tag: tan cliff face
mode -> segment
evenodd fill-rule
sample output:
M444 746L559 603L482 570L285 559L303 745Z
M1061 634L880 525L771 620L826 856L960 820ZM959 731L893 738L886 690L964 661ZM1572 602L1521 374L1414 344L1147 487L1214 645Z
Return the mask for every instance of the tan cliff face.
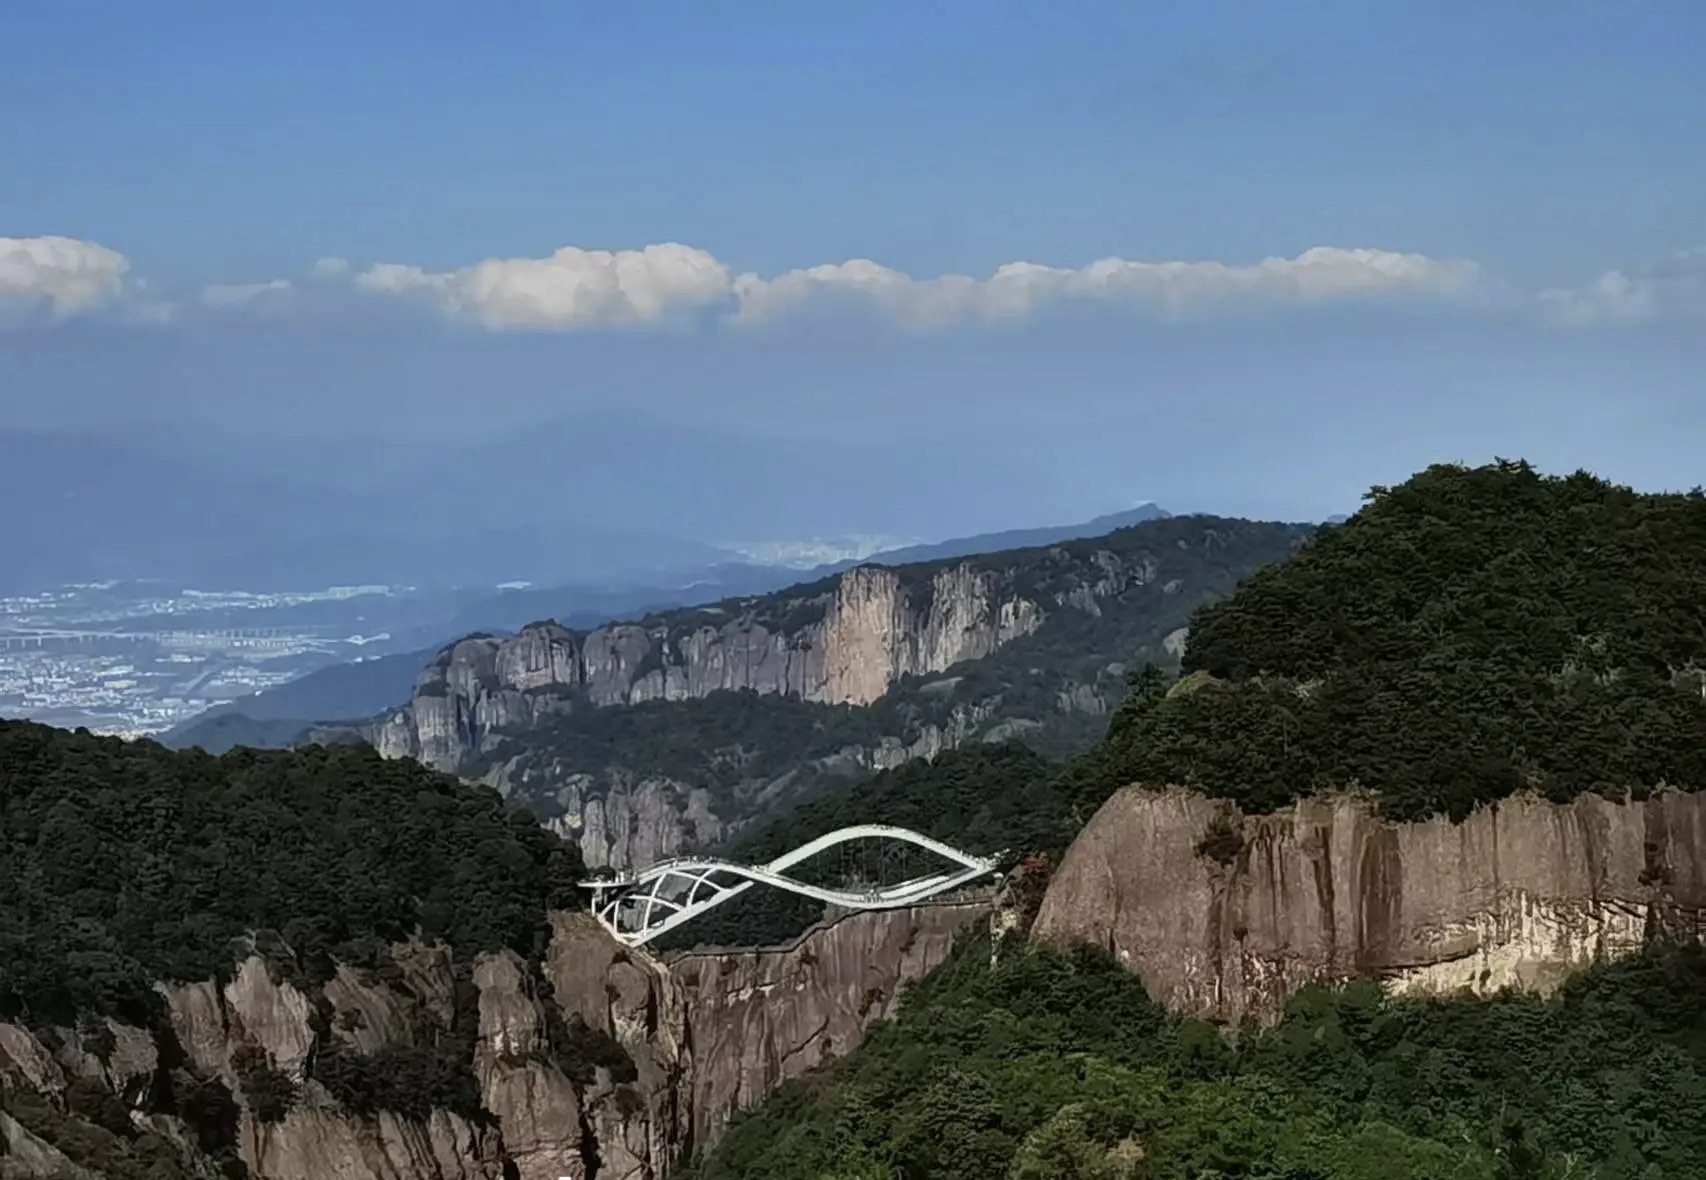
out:
M1583 966L1631 953L1659 933L1700 934L1706 906L1706 795L1665 793L1644 802L1620 803L1589 795L1563 805L1525 796L1480 809L1463 822L1385 823L1366 801L1348 797L1303 801L1276 815L1243 817L1213 799L1182 790L1153 791L1132 787L1111 797L1079 835L1050 883L1031 934L1055 946L1085 943L1108 948L1139 975L1152 996L1174 1010L1223 1021L1276 1018L1289 994L1306 984L1375 975L1399 992L1491 991L1506 986L1546 991ZM1218 825L1217 847L1197 848Z
M829 587L791 599L755 599L744 613L719 606L678 613L652 623L621 623L579 632L551 623L535 624L508 638L478 637L460 641L423 673L410 704L375 723L368 736L385 757L414 756L442 770L454 771L497 730L523 728L567 707L563 694L573 693L598 706L696 698L721 690L748 690L830 704L870 704L906 675L937 672L963 660L981 658L1038 628L1046 605L1012 593L1000 573L966 563L936 572L926 588L910 588L899 571L882 567L859 567L838 576Z
M699 1059L716 1065L694 1072L692 1098L694 1143L712 1144L734 1113L754 1104L782 1084L853 1049L872 1022L893 1016L905 985L922 977L946 958L959 932L991 913L987 900L905 909L849 914L811 933L787 955L761 951L690 953L673 960L672 971L683 989Z
M382 1111L366 1118L344 1111L307 1066L331 1037L351 1051L370 1053L449 1026L456 1000L451 961L443 950L405 943L384 983L344 967L318 997L272 975L258 956L241 963L229 981L160 987L176 1038L195 1073L225 1081L243 1108L236 1147L256 1180L657 1180L675 1163L717 1137L731 1113L807 1067L851 1049L869 1023L890 1013L902 988L942 961L956 931L988 912L986 906L971 903L852 915L819 927L786 949L686 956L673 967L616 943L587 913L556 913L541 972L554 1007L613 1037L633 1064L633 1080L617 1081L601 1066L588 1085L565 1076L546 1050L547 1000L519 960L510 953L482 956L473 966L478 1032L471 1065L490 1124L440 1109L421 1120ZM18 1026L0 1023L0 1078L15 1079L50 1097L64 1093L70 1078L87 1077L134 1103L161 1062L148 1032L108 1021L115 1036L103 1058L85 1050L67 1029L57 1050ZM299 1097L281 1120L263 1124L249 1111L240 1076L257 1061L284 1074L299 1086ZM20 1146L8 1159L18 1177L75 1175L56 1148L0 1126ZM154 1115L153 1122L190 1155L195 1134L176 1118Z

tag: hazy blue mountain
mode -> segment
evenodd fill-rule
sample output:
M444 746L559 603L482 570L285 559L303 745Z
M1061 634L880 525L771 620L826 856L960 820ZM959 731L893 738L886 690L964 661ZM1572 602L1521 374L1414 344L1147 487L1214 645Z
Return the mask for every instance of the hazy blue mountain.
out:
M716 565L677 586L617 586L575 585L509 590L467 603L445 629L444 640L419 650L323 668L284 685L220 705L174 727L159 739L172 746L201 745L213 752L234 745L288 745L311 724L376 714L408 699L419 673L448 641L475 632L508 633L539 619L552 618L572 627L590 628L615 619L740 596L764 594L822 577L860 563L848 561L806 570L739 564ZM941 560L1091 537L1170 514L1151 503L1073 525L1003 531L904 548L877 555L867 563L897 564Z
M162 744L179 749L199 747L211 754L221 754L239 746L261 749L282 749L297 745L312 724L298 719L257 720L241 713L213 710L202 714L158 737Z

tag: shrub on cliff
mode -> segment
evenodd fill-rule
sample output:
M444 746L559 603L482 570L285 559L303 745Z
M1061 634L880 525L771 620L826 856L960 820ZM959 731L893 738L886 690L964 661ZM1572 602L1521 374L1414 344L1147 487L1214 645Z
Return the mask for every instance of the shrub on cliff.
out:
M69 1023L76 1010L112 1011L146 1024L157 1003L152 981L206 979L226 969L238 952L281 940L295 953L291 966L314 982L329 975L333 959L368 961L377 947L414 935L443 940L464 954L507 946L531 957L544 945L546 909L578 904L579 855L487 789L472 787L407 760L383 760L366 746L274 751L237 750L219 757L15 721L0 726L0 1018Z
M1524 463L1502 462L1480 467L1434 466L1396 488L1375 488L1356 517L1316 534L1292 560L1261 570L1233 595L1196 612L1182 671L1193 676L1191 693L1148 693L1122 710L1106 741L1077 771L1080 794L1090 803L1133 781L1191 785L1263 811L1321 789L1358 786L1375 790L1395 818L1465 814L1476 805L1530 786L1562 801L1585 791L1641 794L1663 785L1706 789L1706 612L1706 494L1640 494L1585 474L1545 477Z

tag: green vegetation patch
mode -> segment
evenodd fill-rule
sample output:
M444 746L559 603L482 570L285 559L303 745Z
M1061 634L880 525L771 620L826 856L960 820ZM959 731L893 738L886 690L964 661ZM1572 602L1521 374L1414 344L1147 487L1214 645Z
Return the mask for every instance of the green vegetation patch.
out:
M1124 713L1080 779L1089 802L1133 781L1190 785L1259 812L1276 809L1303 795L1334 788L1371 789L1394 818L1465 815L1477 805L1531 787L1564 802L1584 792L1639 796L1661 786L1706 788L1706 701L1697 684L1706 653L1706 493L1643 495L1585 474L1547 478L1523 463L1501 462L1481 467L1435 466L1397 487L1373 489L1363 510L1342 526L1323 529L1290 561L1261 570L1233 595L1196 613L1183 666L1194 690L1149 697Z
M240 748L220 757L20 722L0 722L0 963L0 1018L72 1024L78 1011L112 1012L147 1026L157 1012L156 980L191 981L217 976L250 947L282 941L309 984L329 979L334 961L370 962L384 945L414 936L447 942L462 957L506 946L533 958L547 939L546 910L579 905L579 854L487 788L473 787L407 759L385 760L365 745L264 752Z
M1227 1038L1206 1023L1170 1016L1146 997L1138 981L1104 953L1002 950L993 968L987 935L965 939L950 961L910 993L899 1015L828 1071L793 1083L735 1122L711 1153L679 1171L680 1180L1191 1180L1209 1176L1325 1180L1681 1179L1706 1175L1706 1007L1706 955L1697 948L1666 949L1577 978L1553 1001L1507 994L1492 1000L1391 1000L1374 983L1300 992L1279 1025Z

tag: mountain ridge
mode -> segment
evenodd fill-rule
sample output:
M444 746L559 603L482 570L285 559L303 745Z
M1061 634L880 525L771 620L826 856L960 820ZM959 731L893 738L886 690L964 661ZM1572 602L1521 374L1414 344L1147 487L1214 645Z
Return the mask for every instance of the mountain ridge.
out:
M1177 664L1190 612L1271 561L1285 558L1314 526L1193 516L1159 518L1109 534L1048 546L893 567L867 564L774 593L685 608L583 632L539 622L507 638L475 636L447 646L422 674L409 704L360 725L315 728L315 740L368 740L388 757L413 757L496 786L579 843L589 864L623 866L711 843L790 799L969 742L1017 739L1057 755L1092 745L1126 687L1127 661Z
M712 567L687 585L626 587L566 586L511 590L464 606L444 629L454 637L480 632L510 633L538 620L551 618L582 629L638 613L645 614L739 596L774 592L865 564L900 564L912 561L936 560L1094 536L1169 514L1152 503L1071 525L1008 530L912 546L859 561L845 561L802 571L776 566L728 564ZM273 689L215 707L180 723L159 737L165 744L182 747L200 745L217 754L237 743L265 747L292 744L312 727L345 718L371 716L407 700L420 673L452 638L427 648L370 661L332 666ZM231 717L242 716L255 724L247 726Z

